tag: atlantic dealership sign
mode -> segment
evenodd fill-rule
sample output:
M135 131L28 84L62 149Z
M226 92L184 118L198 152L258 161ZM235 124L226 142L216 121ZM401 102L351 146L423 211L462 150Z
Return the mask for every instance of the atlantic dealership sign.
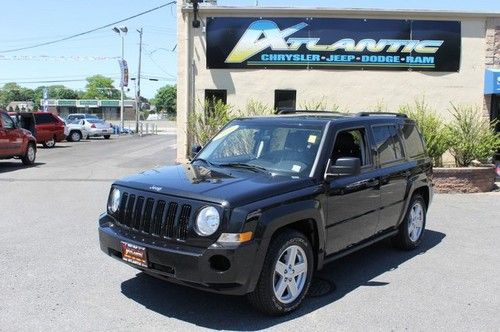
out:
M207 19L207 69L236 68L308 68L408 70L453 72L460 70L461 24L457 21L392 20L319 18L252 18L216 17Z

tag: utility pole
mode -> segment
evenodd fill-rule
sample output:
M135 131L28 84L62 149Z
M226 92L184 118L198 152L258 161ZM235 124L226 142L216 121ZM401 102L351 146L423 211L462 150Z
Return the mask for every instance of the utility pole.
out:
M138 31L140 36L139 51L139 60L137 78L137 83L136 104L136 133L138 133L139 127L139 116L141 109L141 105L140 90L141 70L142 47L142 45L143 27L137 30L137 33Z

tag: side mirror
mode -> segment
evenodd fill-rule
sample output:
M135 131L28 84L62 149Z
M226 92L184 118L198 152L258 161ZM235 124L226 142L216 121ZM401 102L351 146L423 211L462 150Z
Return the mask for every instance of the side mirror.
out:
M195 158L196 155L201 151L202 147L202 146L197 144L193 144L191 148L191 158Z
M334 165L329 165L327 172L325 177L335 177L354 176L360 174L361 168L361 162L359 158L347 157L342 158L338 158Z

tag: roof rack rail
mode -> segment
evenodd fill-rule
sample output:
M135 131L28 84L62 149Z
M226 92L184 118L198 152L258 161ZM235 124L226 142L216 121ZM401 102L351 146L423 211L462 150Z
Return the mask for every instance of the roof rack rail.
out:
M287 114L297 114L301 113L312 114L341 114L343 113L332 111L312 110L305 110L287 109L280 109L282 110L278 110L276 114L286 115Z
M374 115L372 116L383 115L389 115L399 117L407 118L407 115L403 113L389 112L360 112L355 115L363 117L364 116L369 116Z

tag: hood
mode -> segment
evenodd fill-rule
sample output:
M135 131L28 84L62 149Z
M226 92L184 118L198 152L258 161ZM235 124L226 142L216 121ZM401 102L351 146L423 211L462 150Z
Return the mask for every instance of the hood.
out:
M303 188L313 184L313 179L297 179L290 176L274 175L263 173L256 173L245 170L209 168L193 165L176 165L150 170L139 174L126 177L114 182L118 185L152 192L198 200L214 202L220 204L227 203L233 206L241 206L252 202Z

